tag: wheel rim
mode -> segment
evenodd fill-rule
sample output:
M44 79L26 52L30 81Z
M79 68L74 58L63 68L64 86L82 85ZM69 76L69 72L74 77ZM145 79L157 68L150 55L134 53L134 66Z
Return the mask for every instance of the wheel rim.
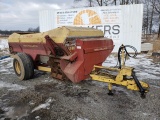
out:
M16 59L15 64L15 69L18 75L19 74L21 73L21 68L19 63Z

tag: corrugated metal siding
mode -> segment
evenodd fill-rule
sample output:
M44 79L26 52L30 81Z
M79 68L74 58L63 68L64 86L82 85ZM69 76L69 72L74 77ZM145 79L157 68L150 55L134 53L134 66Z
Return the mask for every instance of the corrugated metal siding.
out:
M39 14L39 18L40 32L44 32L52 29L55 28L56 19L55 18L55 14L54 10L42 10L44 11L40 11Z
M141 38L142 28L143 12L143 5L141 4L137 4L133 5L126 5L122 6L122 34L121 42L126 45L130 45L134 46L137 50L139 52L141 52Z

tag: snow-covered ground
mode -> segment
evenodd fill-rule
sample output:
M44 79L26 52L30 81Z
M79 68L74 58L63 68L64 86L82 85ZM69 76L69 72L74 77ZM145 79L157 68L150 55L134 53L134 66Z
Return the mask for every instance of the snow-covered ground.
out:
M0 50L4 50L4 49L8 48L8 40L7 39L3 39L1 40L0 38Z
M9 48L8 44L8 40L6 39L0 39L0 57L5 55L9 53L9 49L7 48Z
M14 91L18 90L25 89L27 88L24 86L19 85L15 84L8 83L6 82L0 81L0 88L7 88L9 90Z
M130 59L126 60L125 65L127 66L134 67L136 72L136 76L137 75L139 79L155 79L160 80L160 78L157 76L160 76L160 64L156 63L154 63L152 59L148 58L152 55L144 54L139 54L135 57L137 58L128 58ZM109 66L115 67L117 64L117 60L118 60L116 56L115 58L115 56L111 54L106 60L103 64L103 66L111 67Z
M8 57L10 58L7 58L0 60L0 73L3 74L10 74L13 72L10 72L10 68L11 69L13 65L11 64L13 64L12 61L13 61L12 58ZM8 40L7 39L3 39L1 40L0 41L0 58L3 56L7 55L9 53L8 48L9 48L8 45Z
M51 109L49 108L52 101L56 101L51 98L48 98L45 102L45 103L39 105L32 110L32 112L42 109Z
M0 60L0 75L7 74L13 74L13 70L12 68L13 64L12 60L13 62L12 58L8 57L10 58L7 58ZM13 84L5 82L0 81L0 88L7 88L9 90L16 90L25 89L25 87L17 85L18 84ZM0 41L0 59L3 55L4 57L7 53L8 55L8 40L4 39L3 39L1 40ZM0 76L0 80L5 78L1 77Z
M13 66L13 58L9 58L11 57L7 58L6 58L2 60L0 60L0 73L3 74L13 74L12 68Z

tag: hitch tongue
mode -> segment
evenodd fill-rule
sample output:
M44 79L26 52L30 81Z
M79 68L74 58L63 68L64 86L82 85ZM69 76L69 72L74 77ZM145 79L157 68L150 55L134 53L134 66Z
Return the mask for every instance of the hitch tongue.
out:
M139 91L141 94L141 98L144 98L142 99L146 98L146 94L144 93L147 93L147 90L143 88L141 84L137 78L134 71L132 71L132 76L136 84L139 89Z

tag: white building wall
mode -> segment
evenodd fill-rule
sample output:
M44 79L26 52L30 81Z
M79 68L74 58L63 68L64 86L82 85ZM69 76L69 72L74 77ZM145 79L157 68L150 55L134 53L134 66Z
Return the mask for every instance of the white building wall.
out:
M143 5L141 4L136 4L134 5L126 5L122 6L122 28L123 26L122 30L123 30L122 34L121 43L125 44L126 45L130 45L134 46L137 50L139 53L141 50L141 40L142 28L143 12Z
M55 11L53 10L42 10L44 11L40 11L39 14L39 22L40 32L44 32L55 28L56 23L55 18Z

